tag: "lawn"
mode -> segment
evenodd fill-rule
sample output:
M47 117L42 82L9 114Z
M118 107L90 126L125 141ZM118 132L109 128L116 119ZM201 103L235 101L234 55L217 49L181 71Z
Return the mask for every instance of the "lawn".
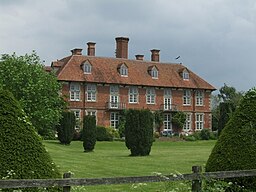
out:
M74 173L73 177L78 178L92 178L107 177L132 176L153 175L154 172L158 172L164 174L177 173L175 172L186 173L191 173L191 167L194 165L199 165L204 166L216 141L177 142L163 142L157 141L153 144L150 155L145 157L129 157L130 152L126 147L124 142L97 142L94 152L88 153L84 153L83 150L82 142L78 141L73 142L68 146L62 145L57 141L44 141L45 146L62 173L70 171ZM130 190L131 185L117 185L113 186L108 186L86 187L81 191L132 191ZM148 184L149 188L145 191L155 191L159 184Z

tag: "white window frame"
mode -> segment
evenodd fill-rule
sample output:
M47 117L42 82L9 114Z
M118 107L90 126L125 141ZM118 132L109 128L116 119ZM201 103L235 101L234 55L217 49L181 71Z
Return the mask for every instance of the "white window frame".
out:
M134 86L130 86L132 87L129 87L129 99L128 97L129 101L127 102L132 103L138 103L138 98L139 92L138 91L138 87Z
M156 97L155 88L151 87L147 87L149 88L146 88L146 103L149 104L155 104Z
M84 73L85 74L91 74L92 68L91 64L89 63L84 63L83 67Z
M202 113L196 113L195 116L195 128L196 130L200 130L204 129L204 114Z
M120 75L124 77L128 77L128 67L127 69L126 65L122 64L124 65L121 65L120 70L119 68Z
M186 70L185 70L182 72L183 80L189 80L189 72Z
M183 126L183 130L184 132L188 132L191 131L192 119L192 114L190 113L186 113L186 120Z
M117 85L110 85L110 101L109 99L110 103L110 108L118 108L119 106L119 86ZM113 102L114 101L116 102Z
M119 128L118 127L119 121L119 113L117 112L111 112L110 115L110 126L114 128L115 129Z
M191 105L191 90L187 89L186 89L184 90L183 91L183 105L187 106Z
M204 97L204 92L201 90L196 90L195 93L195 98L196 102L195 100L196 106L203 106L204 102L203 103Z
M172 105L172 98L171 89L167 88L168 89L164 89L164 110L171 110L172 106L171 103Z
M81 129L80 125L81 119L81 110L79 109L71 109L70 111L74 112L75 117L76 121L75 130L80 130Z
M163 118L164 129L171 130L172 130L172 119L171 114L165 114L164 113Z
M80 101L80 83L76 83L72 82L71 84L70 82L70 92L69 90L70 94L70 101Z
M158 71L156 67L153 67L151 71L151 75L153 79L158 79Z
M87 101L95 102L97 99L97 85L95 84L87 84Z

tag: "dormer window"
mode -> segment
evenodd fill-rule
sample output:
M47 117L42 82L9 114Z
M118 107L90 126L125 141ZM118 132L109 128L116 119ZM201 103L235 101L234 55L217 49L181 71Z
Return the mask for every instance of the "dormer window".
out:
M92 65L87 61L83 63L82 66L84 73L85 74L91 74L92 69Z
M128 77L128 66L127 68L126 64L122 64L118 66L118 72L119 72L121 76L126 77Z
M152 78L153 79L158 79L158 68L157 70L156 66L152 66L154 67L149 67L148 71Z
M188 70L184 69L182 73L183 79L184 80L189 80L189 74Z

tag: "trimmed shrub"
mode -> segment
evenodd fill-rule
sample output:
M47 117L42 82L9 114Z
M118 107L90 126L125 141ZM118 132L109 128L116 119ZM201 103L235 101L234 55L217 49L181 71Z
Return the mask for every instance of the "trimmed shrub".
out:
M76 120L74 113L75 112L66 111L62 113L62 117L60 121L60 123L57 127L58 138L61 144L69 145L71 142L74 136Z
M202 129L199 134L202 141L203 140L209 140L210 138L210 133L211 133L209 129Z
M58 178L62 178L56 166L53 162L50 156L45 149L41 141L40 137L37 133L35 128L34 128L21 108L19 104L14 98L12 94L8 91L0 91L0 159L1 164L0 175L0 179L37 179ZM40 190L36 188L24 188L20 191L35 191L35 192ZM48 191L58 191L58 188L49 188ZM14 191L11 189L7 189L4 191Z
M239 106L234 113L229 121L224 128L219 138L210 155L206 165L206 172L218 171L241 170L252 169L256 169L256 104L256 90L255 88L248 91L243 98ZM233 182L245 187L247 189L253 191L256 187L256 177L247 177L249 178L229 179Z
M102 126L97 126L96 129L96 137L97 141L113 141L113 137L107 129L108 128L106 128Z
M127 147L131 152L131 156L145 156L150 154L152 143L153 145L153 117L152 113L148 110L135 110L129 109L131 110L128 110L126 115L125 134L125 142Z
M83 123L83 132L82 134L83 138L83 142L84 152L89 152L93 151L96 143L96 121L95 116L93 116L87 115L89 116L84 116Z
M109 133L113 138L114 139L119 139L120 137L119 130L115 129L111 127L106 127L107 132L109 132Z

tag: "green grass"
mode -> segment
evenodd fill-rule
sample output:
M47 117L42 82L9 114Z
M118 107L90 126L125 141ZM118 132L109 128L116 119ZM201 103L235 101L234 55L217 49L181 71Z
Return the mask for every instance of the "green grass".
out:
M130 152L126 147L124 142L97 142L94 152L84 154L82 142L78 141L73 142L68 146L62 145L57 141L43 141L46 147L54 161L58 165L60 170L62 173L70 171L73 173L75 178L94 178L107 177L130 176L134 176L153 175L153 172L158 172L164 174L177 173L175 172L186 173L191 173L191 167L194 165L199 165L204 166L216 141L177 142L154 142L151 151L150 156L140 157L129 157ZM131 191L130 189L131 185L115 185L114 188L110 186L87 187L82 190L84 191ZM160 184L149 184L145 188L150 187L145 191L155 191Z

